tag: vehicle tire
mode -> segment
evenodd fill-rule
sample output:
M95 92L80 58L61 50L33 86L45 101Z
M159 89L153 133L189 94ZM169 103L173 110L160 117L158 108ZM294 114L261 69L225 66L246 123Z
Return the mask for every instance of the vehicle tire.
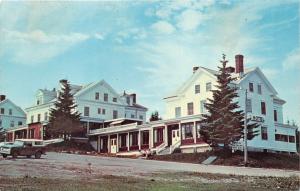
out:
M12 158L14 158L14 159L18 157L18 153L17 152L13 152L12 154Z
M40 159L41 157L41 152L39 151L35 153L35 159Z
M4 158L7 158L7 155L6 154L2 154L3 159Z
M28 155L25 157L30 158L31 158L31 155Z

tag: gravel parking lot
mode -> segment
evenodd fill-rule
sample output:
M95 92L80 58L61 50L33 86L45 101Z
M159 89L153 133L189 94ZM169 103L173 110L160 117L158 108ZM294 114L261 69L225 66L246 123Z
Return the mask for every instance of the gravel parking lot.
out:
M164 172L190 172L209 173L228 174L254 176L274 176L279 177L300 176L300 171L270 169L254 168L236 167L226 166L206 165L157 161L138 159L133 159L109 157L81 155L49 152L40 159L29 159L20 157L17 159L8 158L4 159L0 157L0 177L21 177L28 176L46 178L44 177L58 178L71 179L75 177L81 178L91 175L95 176L100 175L132 176L140 177L141 176L146 176L150 174Z

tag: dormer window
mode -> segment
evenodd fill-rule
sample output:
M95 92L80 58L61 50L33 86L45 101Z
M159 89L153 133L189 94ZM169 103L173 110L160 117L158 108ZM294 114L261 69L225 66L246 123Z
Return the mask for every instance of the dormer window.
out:
M262 94L262 87L259 83L257 87L258 87L258 94Z
M108 94L106 93L104 93L104 101L107 102L108 102Z
M96 91L95 96L95 100L99 100L99 96L100 96L98 91L97 93Z
M209 83L206 83L206 92L211 91L212 87L212 83L211 82L207 82Z
M200 92L200 85L195 85L195 94L199 94Z
M113 102L117 102L117 98L113 98Z
M254 91L254 88L253 83L250 82L249 85L249 91L252 92Z
M40 101L38 99L37 101L37 105L40 105Z

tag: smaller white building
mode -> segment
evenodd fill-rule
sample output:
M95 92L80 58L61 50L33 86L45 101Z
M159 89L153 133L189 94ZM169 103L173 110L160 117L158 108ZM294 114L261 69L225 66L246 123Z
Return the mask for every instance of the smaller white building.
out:
M18 106L15 104L9 99L4 95L0 95L0 126L4 129L12 128L26 124L26 115L24 111Z

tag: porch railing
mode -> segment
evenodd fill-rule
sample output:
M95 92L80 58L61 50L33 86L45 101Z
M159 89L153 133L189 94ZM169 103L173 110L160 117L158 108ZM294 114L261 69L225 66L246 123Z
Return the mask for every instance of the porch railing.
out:
M156 153L158 153L162 151L162 149L163 151L166 146L166 144L164 142L156 148Z

